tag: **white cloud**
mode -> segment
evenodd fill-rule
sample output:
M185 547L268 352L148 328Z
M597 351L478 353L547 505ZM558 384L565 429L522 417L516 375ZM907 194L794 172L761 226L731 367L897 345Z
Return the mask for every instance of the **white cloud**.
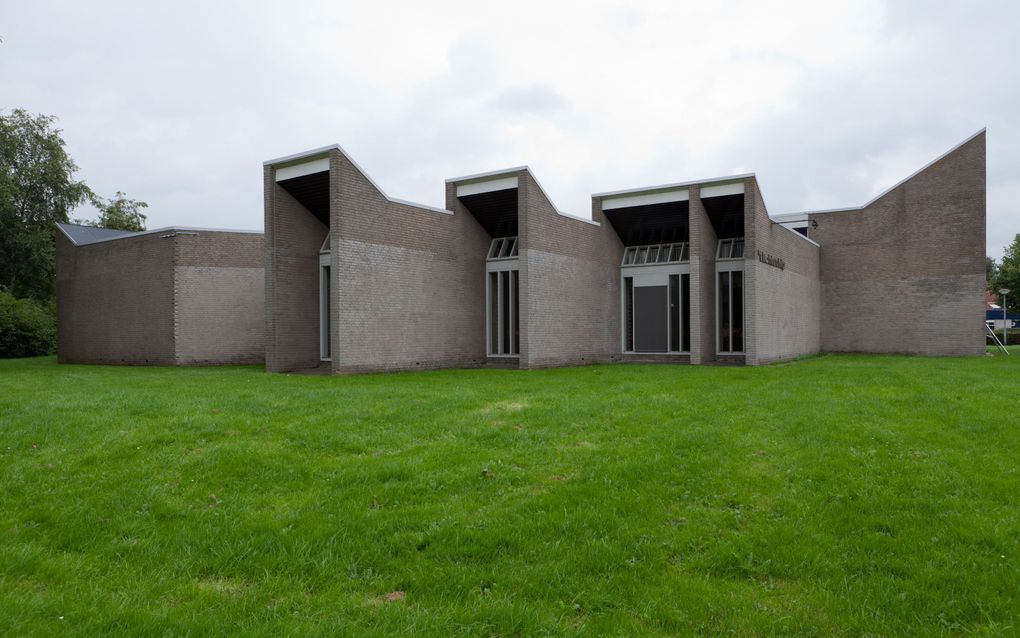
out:
M1020 158L1020 125L1014 124L1020 93L1012 65L1020 52L1020 6L1014 3L770 2L521 2L505 6L474 2L374 3L321 1L302 3L9 3L0 8L0 78L5 104L60 116L67 140L86 180L102 194L120 190L150 203L150 224L262 227L261 160L338 141L393 195L442 205L444 177L529 163L561 209L587 215L590 192L748 171L757 171L771 212L861 204L983 126L989 126L989 250L994 256L1020 227L1020 219L1012 209L1020 184L1011 169Z

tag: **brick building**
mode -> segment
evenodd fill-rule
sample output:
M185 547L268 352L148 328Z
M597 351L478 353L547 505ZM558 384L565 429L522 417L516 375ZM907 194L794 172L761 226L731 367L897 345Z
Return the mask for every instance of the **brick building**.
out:
M186 228L166 228L136 233L59 223L56 233L58 360L63 363L93 363L155 365L191 365L261 363L264 359L264 267L262 233Z
M657 361L761 364L824 351L976 355L984 352L985 134L983 130L862 207L770 217L754 174L594 194L591 220L559 212L528 167L522 167L446 180L446 208L433 208L390 197L337 145L265 162L265 355L268 370L283 371L327 365L336 373L483 365L529 368L613 361ZM925 307L915 318L902 309Z

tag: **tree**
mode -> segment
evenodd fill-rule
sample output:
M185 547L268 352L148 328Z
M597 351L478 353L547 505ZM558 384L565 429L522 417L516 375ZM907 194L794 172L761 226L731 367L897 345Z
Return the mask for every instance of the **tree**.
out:
M56 120L54 116L33 115L22 109L16 109L8 115L0 114L0 285L17 297L29 297L45 301L53 295L55 266L53 231L55 222L67 222L70 210L95 197L88 186L74 177L79 168L66 152L60 130L54 127Z
M990 292L995 290L994 286L997 276L998 266L994 258L986 255L986 277L987 287Z
M993 291L997 292L1001 288L1006 288L1011 291L1007 298L1008 309L1015 310L1020 309L1020 234L1017 234L1012 242L1006 249L997 269Z
M104 199L98 196L94 198L94 204L101 212L97 221L83 223L102 228L132 231L136 232L145 230L146 216L140 212L140 209L149 207L147 203L140 201L128 199L123 192L118 191L112 199Z

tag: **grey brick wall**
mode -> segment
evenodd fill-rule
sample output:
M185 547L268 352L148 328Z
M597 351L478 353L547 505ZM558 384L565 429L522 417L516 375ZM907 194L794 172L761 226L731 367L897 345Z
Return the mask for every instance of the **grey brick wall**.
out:
M718 240L715 231L700 199L700 185L691 185L689 189L690 278L690 309L692 321L691 329L690 360L692 364L708 363L716 360L715 293L715 258Z
M58 361L69 363L188 365L262 362L264 354L262 304L263 276L261 234L200 231L154 233L77 246L57 230L58 304Z
M339 229L338 246L332 253L335 294L333 369L339 373L478 365L485 361L485 258L490 238L470 213L446 192L451 214L388 200L346 156L338 151L331 152L331 226Z
M57 302L58 360L62 363L93 363L149 365L171 365L175 363L174 346L173 241L154 234L75 246L59 229L56 233L57 259Z
M620 265L623 244L602 214L599 199L593 202L592 214L595 224L558 214L529 171L519 171L518 177L520 277L521 285L521 368L530 368L591 363L618 359L620 354Z
M819 275L820 248L798 234L770 220L757 182L753 177L745 180L745 306L747 337L746 364L755 365L817 353L820 347L820 325L821 299ZM786 268L782 269L760 262L757 251L782 260Z
M984 131L862 210L810 215L809 236L822 245L820 267L822 303L821 320L821 345L823 350L938 355L976 355L984 353L983 329L985 277L985 136Z
M265 206L265 355L267 370L277 372L316 367L320 361L319 318L319 251L328 231L327 226L321 222L275 182L275 172L270 166L264 170Z
M248 233L200 232L195 235L180 234L175 239L175 362L180 365L262 363L265 359L264 326L264 252L262 234Z

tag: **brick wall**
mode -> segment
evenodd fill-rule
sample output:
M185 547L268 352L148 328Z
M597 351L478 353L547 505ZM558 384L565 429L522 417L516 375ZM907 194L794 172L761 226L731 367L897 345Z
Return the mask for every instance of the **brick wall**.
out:
M275 170L266 166L264 173L265 219L265 357L267 369L276 372L316 367L320 361L319 276L319 253L329 229L298 202L282 187L275 182Z
M689 189L690 278L690 308L691 324L690 363L695 364L707 363L716 360L715 291L715 258L717 246L717 236L700 198L700 185L691 185Z
M175 239L175 358L178 365L262 363L265 359L264 326L264 255L262 234L249 233L199 232L195 234L179 234Z
M745 292L746 364L754 365L793 358L818 352L820 345L820 325L821 299L819 275L819 247L798 234L769 220L756 179L748 177L745 181L745 255L744 278ZM757 251L783 261L784 269L760 262Z
M984 353L983 329L985 278L985 135L983 131L862 210L810 215L809 236L822 245L820 265L822 303L821 320L821 345L823 350L938 355L976 355Z
M337 373L478 365L485 360L485 256L491 239L470 213L455 201L450 201L452 184L446 194L452 214L388 200L344 154L337 150L331 152L331 225L340 229L332 256L333 283L336 289L333 328L333 368Z
M262 235L254 233L227 233L215 231L167 231L75 246L63 233L57 230L58 304L58 361L72 363L146 364L150 365L252 363L263 361L263 278Z
M173 285L173 240L152 234L76 246L59 229L56 233L57 251L57 294L58 360L62 363L88 363L170 365L174 364Z
M620 264L623 249L621 241L601 212L600 200L594 200L592 213L595 224L558 214L528 170L518 172L521 327L521 368L579 364L618 359L620 354Z

